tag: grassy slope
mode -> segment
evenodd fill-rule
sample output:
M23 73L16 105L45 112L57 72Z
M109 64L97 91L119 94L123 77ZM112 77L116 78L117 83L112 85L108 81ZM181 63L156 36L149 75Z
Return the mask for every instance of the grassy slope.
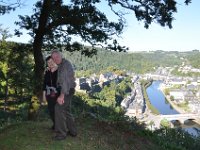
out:
M63 141L54 141L50 138L56 133L48 129L52 123L48 120L39 121L31 122L25 122L18 124L13 125L6 128L0 132L0 149L3 150L52 150L56 149L60 150L154 150L159 149L158 147L143 136L141 136L136 132L125 130L109 124L102 122L86 117L80 117L76 119L79 132L78 136L74 138L75 137L67 137L67 139Z

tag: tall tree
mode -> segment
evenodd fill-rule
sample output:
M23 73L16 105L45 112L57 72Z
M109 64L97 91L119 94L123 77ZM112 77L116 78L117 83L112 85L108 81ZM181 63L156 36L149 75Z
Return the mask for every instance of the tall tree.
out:
M105 12L101 11L97 5L97 4L101 4L102 0L73 0L63 3L63 0L43 0L36 3L33 15L29 16L20 16L21 22L16 22L20 27L29 30L29 34L33 37L33 48L35 63L35 78L38 84L36 84L35 88L35 92L39 98L41 83L42 83L43 67L44 63L42 57L42 50L43 46L52 45L57 45L62 44L66 46L65 49L69 51L80 50L82 51L82 54L89 55L96 53L96 49L91 49L84 47L81 45L73 42L73 36L79 37L85 42L90 43L92 47L99 45L105 46L110 49L118 51L123 51L127 48L120 46L115 38L116 36L120 35L123 31L125 23L124 15L122 12L118 11L119 7L124 8L133 12L138 21L144 21L144 27L147 29L152 22L156 22L162 26L167 26L172 29L173 14L177 12L177 4L176 0L104 0L119 19L115 22L108 19ZM191 2L191 0L185 0L184 2L187 4ZM19 34L21 32L16 32Z
M1 87L5 88L4 89L4 92L3 92L5 96L4 97L5 102L4 103L4 112L6 109L8 97L9 87L8 80L9 82L9 68L8 63L7 63L9 58L8 57L10 52L8 51L10 50L8 45L6 41L7 38L11 37L11 33L10 35L8 29L6 29L0 28L0 47L1 51L0 52L1 55L0 60L1 58L0 67L0 75Z
M31 70L33 67L32 55L30 53L31 46L27 44L20 44L12 42L6 42L7 38L11 37L11 33L10 35L9 32L8 28L4 29L0 27L0 78L0 94L4 99L4 110L6 110L7 105L7 101L9 97L10 96L21 99L22 101L22 97L26 95L26 96L32 92L31 85L32 74L33 74Z

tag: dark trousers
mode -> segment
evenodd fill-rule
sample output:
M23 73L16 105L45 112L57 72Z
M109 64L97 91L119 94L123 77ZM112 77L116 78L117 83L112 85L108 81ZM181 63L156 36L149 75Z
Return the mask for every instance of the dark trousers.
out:
M48 111L51 119L53 123L53 128L55 128L55 107L57 99L58 96L54 97L46 96L47 101L48 105Z
M64 104L60 105L61 104L56 103L55 110L55 129L57 132L57 136L66 136L68 131L73 135L77 135L77 129L75 124L74 119L71 113L71 100L74 93L74 89L71 89L69 93L69 94L64 96Z

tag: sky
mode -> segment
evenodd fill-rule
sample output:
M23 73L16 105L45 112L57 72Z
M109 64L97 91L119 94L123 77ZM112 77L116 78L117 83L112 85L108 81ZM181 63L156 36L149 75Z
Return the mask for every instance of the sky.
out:
M173 22L173 26L172 30L167 27L162 27L156 23L152 23L148 29L144 29L144 25L142 22L138 22L133 14L126 15L127 25L122 35L118 40L122 45L129 47L129 52L140 51L153 51L157 50L172 51L190 51L195 49L200 50L200 13L199 9L200 5L200 0L192 0L192 3L187 6L183 4L184 0L178 0L178 12L174 16L175 20ZM13 23L18 20L18 14L24 15L28 15L32 14L32 10L35 0L23 0L25 5L13 12L2 16L0 16L0 22L2 28L8 28L11 34L14 34L14 29L19 28ZM23 36L18 37L14 36L7 40L18 42L26 43L32 38L23 30ZM114 16L110 12L106 6L106 4L102 4L102 7L100 4L99 9L108 13L108 17L112 18Z

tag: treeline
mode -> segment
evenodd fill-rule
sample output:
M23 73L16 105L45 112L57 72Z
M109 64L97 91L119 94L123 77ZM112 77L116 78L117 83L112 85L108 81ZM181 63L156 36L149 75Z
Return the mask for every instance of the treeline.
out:
M0 41L0 92L0 97L6 99L8 99L8 95L11 95L15 97L17 96L22 98L23 97L27 95L29 95L32 90L33 80L33 71L34 67L33 56L31 52L31 46L26 44L13 43L13 42Z
M29 98L32 93L33 89L33 83L34 79L33 74L34 65L33 61L33 57L31 53L31 45L15 43L13 42L0 41L0 117L1 115L0 122L0 128L7 125L23 120L27 118L27 109L30 102L30 98Z
M134 53L126 52L116 52L99 49L98 48L97 54L92 57L88 57L80 54L82 53L80 52L74 52L70 53L68 52L64 52L64 56L70 60L72 60L71 61L75 67L76 71L78 71L87 76L93 73L97 73L102 72L110 68L123 71L131 71L137 74L143 74L148 72L152 72L158 67L170 67L179 66L184 62L189 65L193 67L198 68L200 67L200 52L198 51L179 52L175 51L171 51L167 52L159 50L158 51L146 52L132 52ZM178 73L175 68L175 72L172 72L173 74L182 76L182 74ZM193 76L194 74L190 75Z
M88 57L82 56L80 52L75 52L71 53L67 52L64 53L65 57L72 61L72 62L75 66L76 70L81 71L79 70L84 70L90 72L99 72L106 69L111 66L117 69L121 70L132 71L136 73L141 74L155 70L155 67L163 66L164 67L178 65L180 65L182 61L173 53L161 52L139 52L135 53L121 52L117 52L101 50L98 50L97 55L96 55L92 57Z
M193 67L197 68L200 68L200 52L198 51L191 51L193 52L188 52L186 56L186 58L189 62L189 65L190 63Z

